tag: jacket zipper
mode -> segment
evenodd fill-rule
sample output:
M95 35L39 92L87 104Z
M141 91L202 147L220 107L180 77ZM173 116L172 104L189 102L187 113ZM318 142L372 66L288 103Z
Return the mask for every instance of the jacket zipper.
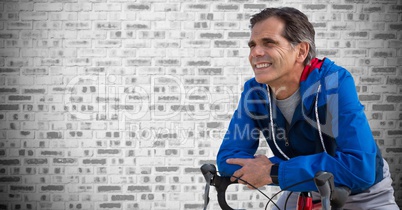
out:
M285 141L285 145L287 148L290 144L288 139L286 136ZM264 99L260 92L257 92L257 94L259 97L259 98L263 100ZM265 105L268 111L268 108L269 110L268 103Z

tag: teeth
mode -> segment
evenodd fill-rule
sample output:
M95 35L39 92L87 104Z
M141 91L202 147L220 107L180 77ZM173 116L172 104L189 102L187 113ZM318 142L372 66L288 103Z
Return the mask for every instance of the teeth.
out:
M257 68L267 68L267 67L271 66L271 64L265 63L261 64L257 64L256 67Z

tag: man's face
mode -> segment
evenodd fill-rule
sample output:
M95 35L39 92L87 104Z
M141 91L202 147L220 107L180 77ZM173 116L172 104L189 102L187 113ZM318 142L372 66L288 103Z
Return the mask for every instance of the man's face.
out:
M252 29L249 45L250 49L249 60L254 72L257 82L264 83L277 88L290 81L295 77L293 69L296 62L297 51L291 45L289 41L282 36L283 31L285 26L283 21L275 17L271 17L254 25Z

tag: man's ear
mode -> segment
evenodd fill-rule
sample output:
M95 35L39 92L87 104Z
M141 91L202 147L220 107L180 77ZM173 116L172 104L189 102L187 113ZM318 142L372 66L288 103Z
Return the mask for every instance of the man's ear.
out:
M297 61L303 63L307 56L309 51L309 44L305 42L302 42L297 45L298 51L297 57Z

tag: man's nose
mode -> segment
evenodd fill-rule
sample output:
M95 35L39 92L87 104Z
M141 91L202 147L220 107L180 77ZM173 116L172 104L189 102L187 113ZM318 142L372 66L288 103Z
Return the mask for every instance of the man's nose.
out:
M252 48L250 53L251 57L260 57L264 55L264 51L262 47L256 46Z

